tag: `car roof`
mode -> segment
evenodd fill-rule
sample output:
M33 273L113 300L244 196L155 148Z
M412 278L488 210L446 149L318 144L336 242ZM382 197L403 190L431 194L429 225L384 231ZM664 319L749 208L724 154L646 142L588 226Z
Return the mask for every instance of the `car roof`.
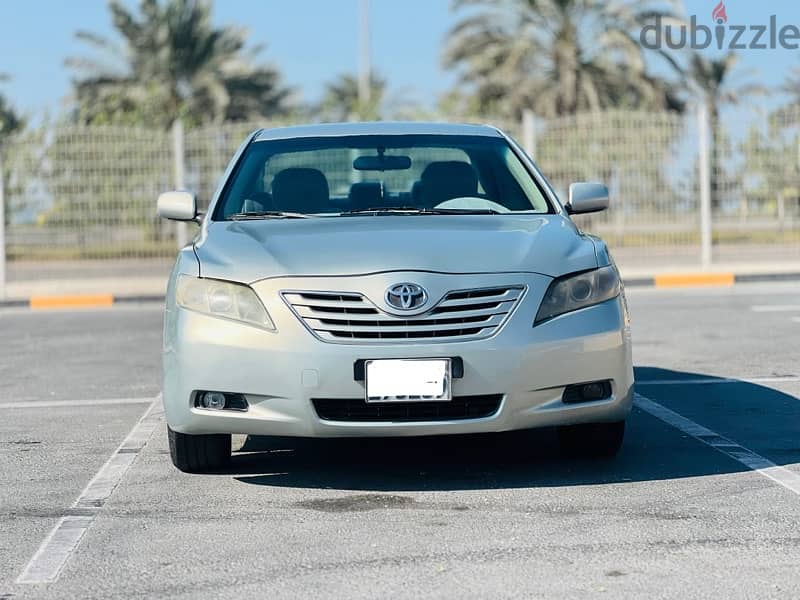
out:
M302 125L264 129L257 134L253 141L322 137L357 136L362 135L462 135L492 137L502 137L501 133L494 127L487 125L427 122L349 122L345 123L334 123Z

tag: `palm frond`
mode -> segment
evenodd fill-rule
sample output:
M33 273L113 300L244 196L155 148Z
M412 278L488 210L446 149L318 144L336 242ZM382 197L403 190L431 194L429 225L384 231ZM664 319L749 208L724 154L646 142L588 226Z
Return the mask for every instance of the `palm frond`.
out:
M667 2L612 0L457 0L452 3L453 10L465 14L449 32L442 57L443 65L457 69L461 84L472 91L482 104L489 101L503 104L507 113L517 113L528 103L534 103L536 111L556 116L599 107L614 106L623 101L636 106L657 106L673 108L678 105L674 96L668 99L666 85L647 75L645 53L639 38L642 26L660 19L664 22L683 22L677 0Z
M141 0L134 10L126 0L111 0L109 7L112 23L117 35L112 39L90 32L81 31L76 35L95 50L95 54L87 57L70 57L65 63L77 76L73 84L79 117L87 121L98 120L109 122L119 119L127 123L132 118L139 118L168 127L178 117L196 123L241 120L282 111L289 95L288 89L282 86L279 74L274 68L257 63L255 56L263 47L246 48L247 30L239 27L214 27L211 18L211 6L209 0Z

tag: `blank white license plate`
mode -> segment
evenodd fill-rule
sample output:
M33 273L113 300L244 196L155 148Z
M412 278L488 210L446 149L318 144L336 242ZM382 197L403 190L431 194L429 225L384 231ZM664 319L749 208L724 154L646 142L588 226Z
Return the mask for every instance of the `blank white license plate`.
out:
M405 402L428 401L448 401L452 399L451 386L451 359L383 359L365 361L366 402Z

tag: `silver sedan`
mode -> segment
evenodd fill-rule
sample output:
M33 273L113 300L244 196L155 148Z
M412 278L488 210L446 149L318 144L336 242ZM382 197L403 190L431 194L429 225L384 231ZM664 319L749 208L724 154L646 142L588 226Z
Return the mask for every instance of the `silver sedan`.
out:
M181 471L200 472L221 468L231 457L231 434L321 437L445 435L503 431L556 426L567 452L611 457L619 450L634 390L628 312L618 272L603 241L579 231L569 215L604 210L608 205L608 189L597 183L572 183L564 205L532 161L509 136L490 126L406 123L365 123L302 126L256 131L246 139L230 163L205 215L199 215L195 196L185 191L166 192L157 199L161 217L201 223L194 241L180 251L168 285L163 350L163 393L172 461Z

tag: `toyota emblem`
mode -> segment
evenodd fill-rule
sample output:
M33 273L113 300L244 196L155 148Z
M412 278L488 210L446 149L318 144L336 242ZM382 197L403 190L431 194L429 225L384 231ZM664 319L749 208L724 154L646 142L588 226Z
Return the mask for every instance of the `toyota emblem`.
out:
M424 305L427 301L427 293L423 287L413 283L399 283L391 286L386 291L385 298L387 305L399 310L412 310Z

